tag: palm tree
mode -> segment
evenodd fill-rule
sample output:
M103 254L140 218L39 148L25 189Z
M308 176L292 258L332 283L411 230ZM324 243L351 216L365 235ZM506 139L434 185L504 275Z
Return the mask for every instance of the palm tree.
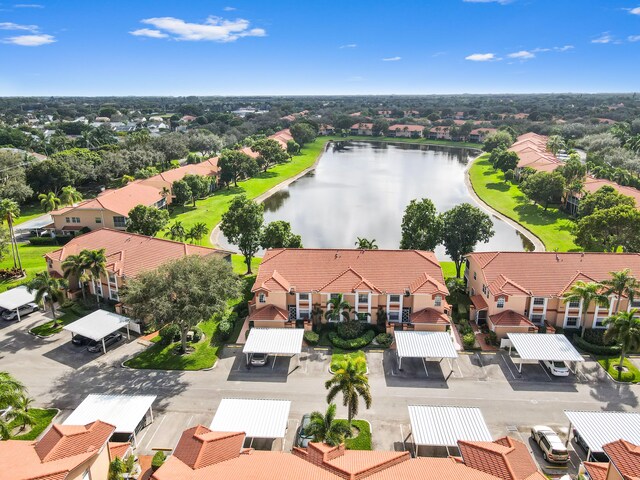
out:
M349 303L345 301L342 294L338 294L330 299L327 305L327 310L325 313L325 319L336 322L341 320L342 318L346 321L350 321L350 312L352 308Z
M609 299L607 295L603 293L603 287L601 284L594 282L577 281L563 296L564 303L575 301L581 302L582 308L582 312L581 327L582 325L581 337L584 337L587 312L589 307L592 302L599 306L609 306Z
M85 287L85 283L88 279L88 268L85 257L81 255L69 255L62 263L63 275L65 279L69 280L70 277L74 277L78 279L78 285L82 292L83 300L86 300Z
M66 288L67 284L66 280L49 276L49 272L44 271L36 274L36 276L27 284L27 288L30 293L36 291L35 300L39 305L43 305L48 302L51 310L54 321L53 327L58 327L55 307L55 303L63 297L62 290Z
M97 303L100 304L100 295L97 286L101 281L101 276L107 274L106 265L107 258L106 260L105 248L94 250L84 250L79 254L83 257L86 264L86 269L90 276L94 284Z
M551 135L547 142L547 149L552 152L554 156L561 150L565 148L565 143L561 136L557 135Z
M619 312L621 296L626 295L631 303L640 289L640 282L631 274L631 270L628 268L618 272L610 272L611 278L601 282L606 288L605 294L608 295L614 294L616 297L615 313Z
M165 204L166 206L167 197L168 199L171 195L171 191L168 187L164 186L166 187L162 187L161 192L160 191L161 197L165 200Z
M209 231L205 223L199 222L191 227L186 235L186 237L191 239L195 241L200 244L203 236Z
M338 363L333 377L325 382L325 388L329 390L327 397L327 402L330 403L334 400L338 393L342 393L343 397L343 405L347 407L348 411L348 422L350 426L354 416L358 414L359 406L359 397L363 398L367 409L371 408L372 398L367 376L364 372L366 371L365 360L360 357L356 358L349 358Z
M377 250L378 248L377 244L375 239L369 240L366 238L357 237L357 241L355 243L357 249L366 250Z
M305 434L312 437L314 442L322 442L332 446L337 446L344 442L344 439L352 436L352 432L350 427L342 421L336 421L336 406L334 402L328 406L325 415L318 411L311 412L309 425L305 428Z
M165 234L165 237L168 237L175 241L184 241L186 237L186 231L181 221L175 221L168 229Z
M25 424L29 424L32 419L23 419L21 409L22 399L25 395L25 388L23 384L14 378L8 372L0 372L0 410L10 409L4 416L0 417L0 439L7 439L11 437L11 423L16 419L22 421L26 420Z
M3 223L6 219L8 226L10 235L12 252L14 263L14 268L19 268L22 272L22 266L19 252L13 226L14 220L20 216L20 208L17 202L9 199L2 199L0 202L0 223Z
M83 200L83 198L81 193L77 191L74 187L69 185L62 188L61 193L59 198L64 205L70 206Z
M16 405L12 409L10 415L12 417L12 421L17 421L20 425L20 431L23 431L27 425L32 426L36 422L30 409L31 406L34 401L34 399L22 393Z
M627 352L640 349L640 319L634 316L638 313L638 309L632 309L627 312L619 312L605 320L604 324L608 327L604 337L607 339L614 339L621 346L621 352L618 370L618 380L621 379L624 360Z
M55 210L61 206L61 201L54 192L49 192L46 194L39 194L38 198L42 207L45 212L49 212Z

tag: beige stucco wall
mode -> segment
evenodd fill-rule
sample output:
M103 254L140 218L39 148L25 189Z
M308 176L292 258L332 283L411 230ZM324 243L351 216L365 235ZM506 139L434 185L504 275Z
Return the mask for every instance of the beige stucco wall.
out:
M110 459L109 458L108 448L105 445L99 455L93 460L84 463L71 471L66 478L66 480L83 480L84 473L89 469L91 480L108 480L108 472Z
M285 321L277 320L258 320L254 321L254 327L259 328L284 328L285 326Z
M66 226L79 227L87 227L93 230L107 227L108 228L116 228L124 231L125 227L115 227L113 219L114 216L123 216L109 210L87 209L74 209L61 214L52 216L56 230L62 230L62 228ZM66 217L78 217L81 221L78 223L66 222ZM96 218L101 219L101 223L96 222Z
M505 338L507 335L507 333L529 333L529 327L525 326L521 327L517 326L494 326L488 318L487 322L490 329L495 332L498 338Z
M414 330L417 331L440 331L442 332L447 331L447 325L433 324L422 324L416 323L418 324L414 324Z
M624 480L624 479L617 470L616 470L614 466L610 464L608 470L606 478L606 480Z

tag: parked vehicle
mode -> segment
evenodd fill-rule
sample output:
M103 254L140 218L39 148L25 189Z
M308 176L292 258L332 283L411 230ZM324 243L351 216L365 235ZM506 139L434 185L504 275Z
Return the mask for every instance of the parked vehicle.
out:
M255 366L264 366L268 363L269 355L264 353L255 353L251 355L250 365Z
M122 333L116 332L106 336L104 339L104 346L109 347L120 341L123 337ZM90 353L97 353L102 351L103 347L102 341L92 341L87 349Z
M577 445L578 445L584 450L585 454L589 454L589 448L586 442L576 429L573 429L573 437ZM603 452L590 452L590 458L587 459L587 461L603 462L609 462L608 456Z
M310 414L305 414L302 418L301 423L296 436L295 442L295 446L302 448L306 448L311 440L312 441L313 437L307 434L306 430L310 424L311 418Z
M570 371L567 365L562 361L548 361L544 360L543 363L549 370L552 375L560 377L569 376Z
M95 341L91 339L77 334L75 335L74 335L72 339L72 343L77 346L83 346L88 345Z
M564 444L556 433L549 426L534 426L531 430L531 436L541 449L543 453L543 458L550 463L567 463L569 460L569 456L568 451Z
M35 303L28 303L18 308L20 317L21 318L33 312L38 310L38 305ZM5 310L1 315L3 319L9 321L18 320L18 313L14 310Z

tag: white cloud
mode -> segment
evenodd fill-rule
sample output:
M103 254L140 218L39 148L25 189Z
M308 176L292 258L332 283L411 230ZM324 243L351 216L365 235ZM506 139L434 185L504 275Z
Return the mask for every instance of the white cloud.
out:
M16 4L15 3L14 8L35 8L39 9L44 8L44 6L40 4Z
M636 42L640 41L640 35L631 35L629 36L628 37L628 41L631 42Z
M38 25L22 25L11 22L0 22L0 30L19 30L28 31L34 33L38 31Z
M466 3L497 3L503 5L507 4L512 2L514 0L462 0Z
M399 61L403 58L399 56L395 56L393 57L383 58L382 61L388 62Z
M592 40L591 43L602 44L607 44L613 42L613 37L608 33L604 33L600 36Z
M521 50L521 51L516 52L506 55L510 58L525 60L535 58L535 54L529 51L525 50Z
M168 37L168 35L158 30L156 30L145 28L141 28L143 29L140 29L129 32L131 35L138 36L144 36L154 38L164 38Z
M499 60L495 55L494 53L475 53L477 54L472 54L466 57L465 58L465 59L470 61L481 62Z
M243 37L262 37L266 35L266 31L261 28L250 28L250 21L243 19L229 20L214 16L210 16L204 23L193 23L172 17L164 17L150 18L141 20L142 23L153 26L157 29L152 31L158 31L173 39L181 41L203 41L232 42ZM160 38L157 33L154 32L155 38Z
M223 8L223 10L229 12L229 11L233 11L238 10L234 7L230 6L227 6Z
M636 7L634 8L629 10L630 13L636 15L640 15L640 7Z
M351 48L356 48L357 46L357 44L353 43L352 44L348 44L342 45L338 48L342 49Z
M46 34L35 34L33 35L23 35L11 37L6 38L2 40L4 44L5 43L17 45L22 46L27 46L32 47L44 45L56 42L56 40L54 36Z
M553 50L556 51L561 52L565 52L574 49L574 46L572 45L565 45L561 47L553 47Z

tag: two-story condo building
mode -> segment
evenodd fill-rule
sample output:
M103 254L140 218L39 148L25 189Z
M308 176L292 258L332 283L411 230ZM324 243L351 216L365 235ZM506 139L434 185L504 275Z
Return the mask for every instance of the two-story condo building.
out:
M351 317L374 323L378 322L378 312L386 314L387 322L396 329L445 330L450 326L449 307L445 299L448 294L440 265L433 252L409 250L293 249L271 249L266 252L252 290L254 297L250 304L250 321L254 327L277 327L294 326L296 321L311 321L315 312L322 312L316 320L326 323L325 314L330 300L340 293L352 308Z
M634 275L640 273L640 254L578 253L530 252L476 252L467 256L465 275L468 292L472 301L471 318L479 325L485 324L500 337L504 337L507 333L536 331L542 325L566 328L605 328L603 321L613 313L618 302L616 298L610 297L610 306L584 305L580 302L565 302L562 297L577 281L599 282L610 278L610 272L630 269ZM640 300L629 302L627 298L621 298L619 304L620 311L640 307ZM581 324L585 308L586 312L585 326Z
M389 127L388 132L388 136L392 137L413 138L421 138L423 131L425 127L421 125L398 124L394 124Z
M352 125L350 131L351 135L372 136L373 134L373 123L362 122Z

